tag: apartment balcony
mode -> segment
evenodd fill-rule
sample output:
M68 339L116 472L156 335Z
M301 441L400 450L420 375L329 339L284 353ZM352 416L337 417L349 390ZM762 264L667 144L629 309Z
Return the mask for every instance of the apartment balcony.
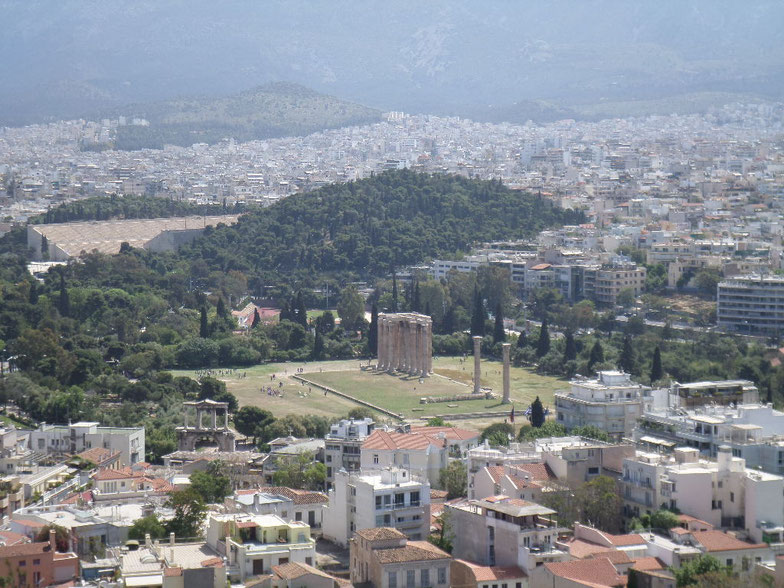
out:
M415 502L407 503L398 503L386 504L379 506L377 504L376 509L375 507L376 512L383 512L404 510L414 508L420 508L424 505L420 500Z
M621 482L634 486L641 488L649 489L653 489L651 482L646 480L635 480L629 477L623 477Z

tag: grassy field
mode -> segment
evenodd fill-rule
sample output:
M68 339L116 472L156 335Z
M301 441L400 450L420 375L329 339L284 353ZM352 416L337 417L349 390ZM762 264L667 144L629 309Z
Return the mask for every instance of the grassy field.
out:
M301 363L268 364L230 373L215 370L213 376L225 381L229 390L237 397L240 405L255 405L269 410L277 416L306 413L337 417L344 415L357 404L332 394L326 396L315 388L308 394L308 387L291 378L301 368L303 377L411 418L424 418L436 414L446 415L473 412L493 412L507 409L497 400L478 400L420 405L418 400L424 396L470 394L473 365L470 357L463 362L459 357L440 357L433 360L434 374L420 383L420 379L360 370L360 362L356 360ZM554 391L566 386L565 382L551 377L541 376L522 368L512 367L511 372L511 398L521 414L535 397L539 396L545 406L552 406ZM482 360L481 386L490 388L500 397L502 390L502 367L500 362ZM260 390L269 386L282 390L283 397L270 396ZM496 419L461 421L474 427ZM194 371L177 371L175 375L197 376Z

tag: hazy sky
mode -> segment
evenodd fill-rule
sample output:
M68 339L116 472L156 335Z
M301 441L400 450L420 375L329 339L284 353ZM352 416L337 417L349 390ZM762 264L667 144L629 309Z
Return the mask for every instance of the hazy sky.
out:
M69 111L196 94L228 94L270 81L290 81L378 108L444 112L508 106L523 100L545 100L564 106L614 100L653 99L695 92L732 92L780 99L784 88L784 1L673 1L593 0L553 1L316 1L113 0L0 1L3 29L0 44L3 65L0 104L5 119L64 114Z

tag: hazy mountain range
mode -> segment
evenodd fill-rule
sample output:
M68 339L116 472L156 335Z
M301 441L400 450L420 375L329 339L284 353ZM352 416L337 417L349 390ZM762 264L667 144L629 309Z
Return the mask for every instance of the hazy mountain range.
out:
M4 82L0 88L0 123L10 124L90 114L126 104L168 100L183 96L226 96L269 82L294 82L339 98L379 109L466 115L489 120L545 119L572 115L605 116L601 106L643 101L658 103L695 95L694 104L737 94L779 100L784 94L784 2L773 0L667 0L654 2L629 0L486 1L482 0L319 1L289 0L61 0L57 2L0 0L3 30L0 40Z

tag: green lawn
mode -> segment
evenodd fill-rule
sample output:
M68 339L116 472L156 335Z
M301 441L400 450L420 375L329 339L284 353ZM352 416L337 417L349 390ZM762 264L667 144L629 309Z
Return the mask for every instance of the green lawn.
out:
M499 396L497 400L482 399L447 403L419 404L420 397L465 394L472 392L471 382L473 363L469 356L463 363L459 357L440 357L433 360L434 374L421 382L416 378L361 370L359 360L266 364L229 373L214 369L213 376L226 382L228 390L236 396L241 406L253 405L270 410L276 417L291 414L314 414L337 418L359 405L334 394L325 395L314 388L308 395L308 387L291 378L302 367L302 377L411 418L474 412L493 412L506 409L500 402L502 391L501 362L482 360L481 386L491 388ZM554 390L566 387L566 382L551 377L541 376L522 368L511 367L511 397L518 411L522 412L538 394L545 406L552 406ZM260 389L270 386L277 388L282 380L284 397L269 396ZM190 369L172 372L176 375L196 377L196 373ZM276 376L274 380L269 379L272 374Z

